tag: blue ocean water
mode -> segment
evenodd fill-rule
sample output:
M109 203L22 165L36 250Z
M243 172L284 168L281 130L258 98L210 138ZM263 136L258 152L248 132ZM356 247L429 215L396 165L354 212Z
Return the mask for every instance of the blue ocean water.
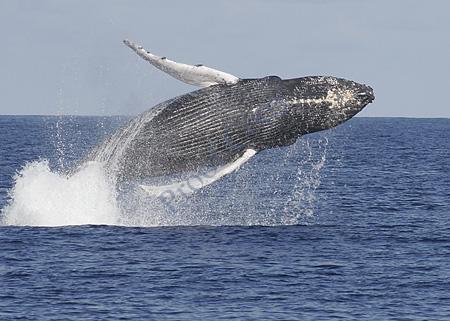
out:
M342 319L365 320L450 320L450 119L356 118L333 130L304 137L291 147L263 152L237 172L209 187L181 199L150 200L131 188L116 191L108 184L107 175L94 165L67 179L65 174L89 149L127 119L115 117L12 117L0 116L0 203L2 223L0 227L0 320L327 320Z

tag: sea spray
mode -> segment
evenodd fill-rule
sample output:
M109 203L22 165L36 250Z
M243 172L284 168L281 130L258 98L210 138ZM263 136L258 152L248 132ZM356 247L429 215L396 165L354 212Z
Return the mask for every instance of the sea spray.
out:
M2 210L3 224L10 225L53 226L95 224L106 224L110 225L119 224L120 216L120 210L117 204L114 186L110 181L100 163L91 162L86 164L77 172L70 177L51 170L46 160L29 163L15 175L13 188L9 192L10 203Z
M326 160L328 141L328 137L324 137L314 140L306 139L300 140L297 148L303 152L303 157L297 167L296 180L290 196L287 200L284 210L284 216L285 224L297 224L301 222L305 223L313 217L318 202L316 189L320 186L321 178L320 173L325 164Z

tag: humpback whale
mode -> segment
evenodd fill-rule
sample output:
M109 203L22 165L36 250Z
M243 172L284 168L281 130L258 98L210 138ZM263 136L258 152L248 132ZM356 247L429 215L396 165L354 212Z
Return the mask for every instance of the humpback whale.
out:
M293 144L300 136L334 127L351 118L374 100L374 93L371 87L348 80L329 76L308 76L292 79L282 79L276 75L255 79L245 79L202 65L190 65L176 62L153 54L129 40L123 40L126 45L155 67L184 82L202 88L166 101L139 115L114 133L101 144L92 150L86 159L103 162L119 181L141 180L150 177L169 176L209 167L218 168L203 185L207 185L221 177L236 170L255 155L264 150ZM144 189L151 193L150 187L143 185Z

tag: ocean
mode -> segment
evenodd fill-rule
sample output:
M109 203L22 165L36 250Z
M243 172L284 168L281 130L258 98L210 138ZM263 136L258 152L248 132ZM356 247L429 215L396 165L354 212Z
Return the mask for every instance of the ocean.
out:
M450 320L450 119L355 118L334 129L302 137L295 145L262 152L236 172L193 194L153 199L135 186L114 186L100 164L90 163L73 174L86 152L129 118L123 117L88 117L0 116L0 320Z

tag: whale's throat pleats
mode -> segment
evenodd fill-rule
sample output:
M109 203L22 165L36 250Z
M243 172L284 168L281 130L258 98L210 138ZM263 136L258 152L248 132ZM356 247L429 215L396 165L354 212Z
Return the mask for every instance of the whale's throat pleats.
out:
M141 178L174 174L195 169L204 166L224 165L234 161L248 149L269 144L279 135L281 124L280 110L273 103L276 97L280 79L275 76L254 80L242 80L232 85L215 85L189 93L155 107L136 118L96 149L91 158L106 162L111 169L117 172L117 176L123 179Z

